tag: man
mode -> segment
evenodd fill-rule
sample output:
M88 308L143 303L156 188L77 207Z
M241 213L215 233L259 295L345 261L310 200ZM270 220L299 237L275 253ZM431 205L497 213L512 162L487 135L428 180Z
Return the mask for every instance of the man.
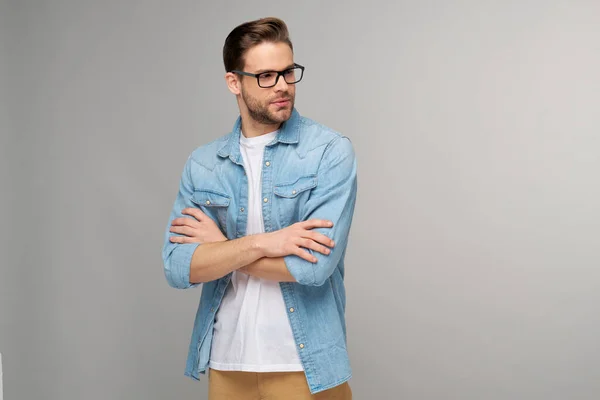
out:
M357 186L355 155L350 140L326 127L300 115L294 106L296 85L303 77L304 67L294 62L293 51L286 24L278 18L266 18L241 24L228 35L223 50L227 87L236 96L240 114L231 133L192 152L185 165L178 193L168 224L162 256L167 281L175 288L190 288L204 284L191 338L185 374L198 380L208 372L210 399L352 399L349 381L351 374L346 342L344 260L355 203Z

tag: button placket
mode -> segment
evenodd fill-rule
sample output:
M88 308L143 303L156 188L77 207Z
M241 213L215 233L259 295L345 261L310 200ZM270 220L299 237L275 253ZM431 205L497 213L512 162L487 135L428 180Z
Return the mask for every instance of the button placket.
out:
M271 197L273 189L272 184L273 175L275 172L272 166L272 161L277 151L277 145L273 145L269 146L266 146L263 155L262 181L261 186L263 209L263 219L265 232L272 232L271 213L270 207L272 206Z
M239 191L239 203L237 204L239 212L237 216L236 229L236 238L240 238L244 235L242 233L246 231L247 227L247 214L245 208L247 204L248 198L248 181L246 171L243 165L241 165L241 171L243 175L240 180Z

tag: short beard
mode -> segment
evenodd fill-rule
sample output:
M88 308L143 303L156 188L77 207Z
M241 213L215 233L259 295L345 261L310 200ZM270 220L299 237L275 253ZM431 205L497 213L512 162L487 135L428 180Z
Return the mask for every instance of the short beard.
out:
M274 115L270 112L268 108L270 104L265 105L260 103L258 100L245 93L242 88L241 94L244 101L248 110L250 117L255 121L262 124L268 125L272 125L279 124L286 121L288 118L283 117L278 117ZM289 100L292 110L294 106L294 98L288 95Z

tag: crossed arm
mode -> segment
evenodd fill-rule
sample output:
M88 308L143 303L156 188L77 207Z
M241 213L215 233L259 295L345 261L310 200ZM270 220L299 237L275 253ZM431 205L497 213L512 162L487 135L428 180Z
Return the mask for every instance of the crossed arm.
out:
M228 241L212 219L196 208L185 208L181 214L191 216L174 219L171 224L170 232L179 234L184 236L170 236L171 243L198 243L203 245L197 247L192 256L190 267L190 283L200 283L217 279L233 271L238 270L249 275L282 282L292 282L296 281L286 266L284 256L295 255L309 262L317 262L316 257L304 249L310 249L326 255L331 252L330 247L334 246L333 240L321 233L311 230L315 228L331 228L334 224L330 221L316 219L301 222L275 232L252 235Z

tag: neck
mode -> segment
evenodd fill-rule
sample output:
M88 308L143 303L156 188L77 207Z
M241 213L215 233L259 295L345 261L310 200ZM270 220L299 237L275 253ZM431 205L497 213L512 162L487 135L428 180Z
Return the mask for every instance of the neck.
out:
M251 118L249 115L242 115L242 123L241 128L244 136L249 138L261 136L268 133L272 132L278 129L281 125L280 123L274 124L265 124L259 123Z

